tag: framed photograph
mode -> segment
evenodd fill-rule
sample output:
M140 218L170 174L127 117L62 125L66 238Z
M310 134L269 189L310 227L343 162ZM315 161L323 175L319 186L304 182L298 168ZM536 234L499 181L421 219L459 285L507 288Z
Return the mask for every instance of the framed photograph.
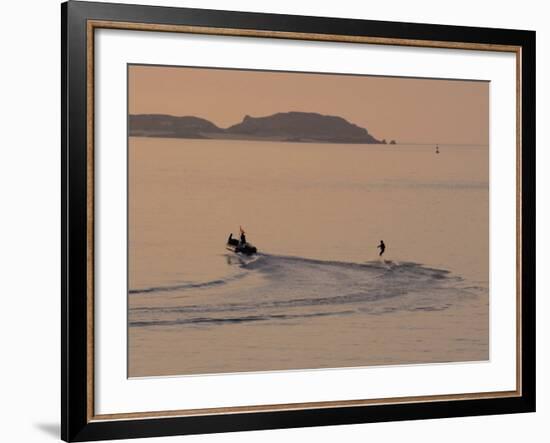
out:
M526 412L535 411L535 32L525 31L69 1L62 6L62 439L72 441L158 436Z

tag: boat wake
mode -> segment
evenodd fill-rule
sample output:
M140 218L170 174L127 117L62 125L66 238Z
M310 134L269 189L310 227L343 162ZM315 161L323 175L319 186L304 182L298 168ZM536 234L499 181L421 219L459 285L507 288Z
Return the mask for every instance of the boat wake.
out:
M358 263L320 260L260 253L253 257L243 257L233 254L227 256L227 262L232 272L229 276L204 282L187 282L176 285L131 289L129 293L131 300L129 314L130 327L163 327L186 326L207 327L230 324L242 324L263 322L287 324L328 316L371 315L382 315L405 311L440 311L473 297L477 297L487 289L469 283L447 270L434 268L411 262L377 261Z

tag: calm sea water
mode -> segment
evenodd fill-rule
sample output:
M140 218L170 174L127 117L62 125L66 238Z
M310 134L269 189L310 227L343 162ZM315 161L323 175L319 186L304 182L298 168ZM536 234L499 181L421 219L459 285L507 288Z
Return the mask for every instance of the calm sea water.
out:
M167 375L480 360L488 359L488 228L488 147L440 146L441 154L435 154L434 146L386 146L131 138L129 149L129 376ZM242 257L225 250L225 242L230 232L237 236L240 224L247 231L247 237L261 252L255 257ZM377 245L382 238L388 247L382 260L378 257Z

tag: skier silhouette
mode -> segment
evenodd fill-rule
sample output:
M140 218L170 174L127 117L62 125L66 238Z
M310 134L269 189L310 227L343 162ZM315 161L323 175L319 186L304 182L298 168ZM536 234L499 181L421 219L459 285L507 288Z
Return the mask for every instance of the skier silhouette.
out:
M380 244L376 247L380 249L379 257L380 256L382 256L384 254L386 247L383 240L380 240Z

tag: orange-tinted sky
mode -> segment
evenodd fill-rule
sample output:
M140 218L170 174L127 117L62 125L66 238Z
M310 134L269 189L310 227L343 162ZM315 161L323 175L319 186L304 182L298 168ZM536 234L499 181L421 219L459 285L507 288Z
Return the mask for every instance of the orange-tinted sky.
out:
M246 114L255 117L270 115L277 112L302 111L341 116L351 122L365 128L378 139L396 140L401 143L477 144L487 145L489 140L489 82L462 81L302 73L132 65L129 69L129 110L130 114L149 113L161 113L181 116L191 115L207 119L221 127L227 127L241 121Z

